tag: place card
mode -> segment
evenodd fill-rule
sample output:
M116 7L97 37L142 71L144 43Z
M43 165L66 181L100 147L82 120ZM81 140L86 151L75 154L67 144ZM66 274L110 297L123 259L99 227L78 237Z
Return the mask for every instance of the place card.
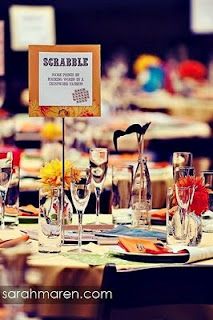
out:
M57 45L53 46L37 45L29 45L29 115L35 117L95 117L100 116L100 45Z

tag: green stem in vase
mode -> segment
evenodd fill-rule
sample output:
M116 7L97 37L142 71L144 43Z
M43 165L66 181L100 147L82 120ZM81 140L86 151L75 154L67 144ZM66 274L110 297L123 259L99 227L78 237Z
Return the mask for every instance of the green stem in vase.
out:
M82 225L83 211L78 211L78 251L81 252L82 250Z
M140 173L140 182L139 199L139 209L141 206L142 199L141 196L141 189L142 191L144 186L143 175L143 160L144 144L144 135L138 134L137 132L138 148L138 164L140 167L139 171Z

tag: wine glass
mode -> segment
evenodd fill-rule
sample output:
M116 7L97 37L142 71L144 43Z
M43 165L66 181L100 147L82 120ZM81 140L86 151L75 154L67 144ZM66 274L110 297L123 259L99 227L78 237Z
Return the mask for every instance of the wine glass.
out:
M193 162L193 157L192 153L188 152L174 152L173 155L172 163L173 165L173 176L176 181L176 175L179 170L179 167L191 167Z
M175 176L174 178L175 182L179 180L179 179L187 176L191 176L194 177L195 175L195 171L194 167L190 166L181 166L177 168L176 169Z
M99 224L100 204L100 198L106 176L108 164L108 152L107 148L91 148L90 151L90 165L92 182L95 188L96 202L96 224Z
M82 221L83 215L88 203L90 197L91 189L91 180L90 169L80 169L80 178L78 182L75 182L71 183L71 194L73 202L74 205L78 215L78 252L82 252Z
M180 208L186 213L187 213L189 206L192 200L193 192L194 188L192 187L181 187L176 184L175 185L175 189L177 202Z
M0 153L0 200L1 220L1 228L4 229L5 227L5 203L8 189L11 177L12 171L12 164L13 156L12 152L7 152L5 158L5 153Z

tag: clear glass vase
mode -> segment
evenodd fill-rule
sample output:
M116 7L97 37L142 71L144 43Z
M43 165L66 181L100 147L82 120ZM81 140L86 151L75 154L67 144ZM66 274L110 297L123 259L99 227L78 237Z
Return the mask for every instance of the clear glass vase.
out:
M183 210L177 203L176 197L175 193L174 188L169 188L167 194L167 243L171 245L176 245L178 244L187 246L197 246L200 242L202 238L202 223L201 216L197 215L189 210ZM184 198L186 201L188 197L186 193L184 193ZM191 192L189 189L189 198Z
M189 231L189 218L188 208L187 206L187 210L183 209L182 207L178 205L177 200L176 193L179 193L178 198L182 199L182 198L187 201L187 204L189 204L189 194L187 190L179 190L179 192L173 187L174 188L169 188L167 192L167 216L166 220L167 230L167 243L171 245L178 245L176 244L184 245L188 245L189 239L188 233Z
M53 187L49 189L43 188L39 189L39 204L40 208L39 223L39 252L48 253L57 253L61 251L62 231L62 189L59 187Z
M152 200L151 181L146 158L143 157L143 138L139 143L138 148L139 154L138 163L135 172L133 180L132 191L131 195L132 213L132 218L133 226L136 227L141 226L145 226L149 228L151 227L151 215L150 211L152 207Z

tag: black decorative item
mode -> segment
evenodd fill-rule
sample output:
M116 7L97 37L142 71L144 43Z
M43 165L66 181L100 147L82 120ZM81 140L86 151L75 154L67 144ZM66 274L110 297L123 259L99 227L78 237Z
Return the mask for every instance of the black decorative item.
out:
M129 126L125 131L121 130L117 130L114 132L113 139L114 145L117 152L118 150L118 146L117 141L119 137L127 135L127 134L136 133L138 142L139 145L142 142L141 139L142 136L144 136L147 130L151 123L152 122L149 122L142 126L139 124L134 124ZM139 150L142 151L144 150Z
M142 126L139 124L135 124L131 125L124 131L120 130L116 130L113 136L113 140L116 151L118 151L118 138L132 133L136 133L138 145L138 161L134 176L132 188L131 199L132 208L134 213L133 218L133 226L138 227L142 221L142 224L146 225L150 228L151 222L150 211L152 207L152 198L151 183L149 171L147 165L147 160L143 157L144 151L144 136L151 123L151 121Z

